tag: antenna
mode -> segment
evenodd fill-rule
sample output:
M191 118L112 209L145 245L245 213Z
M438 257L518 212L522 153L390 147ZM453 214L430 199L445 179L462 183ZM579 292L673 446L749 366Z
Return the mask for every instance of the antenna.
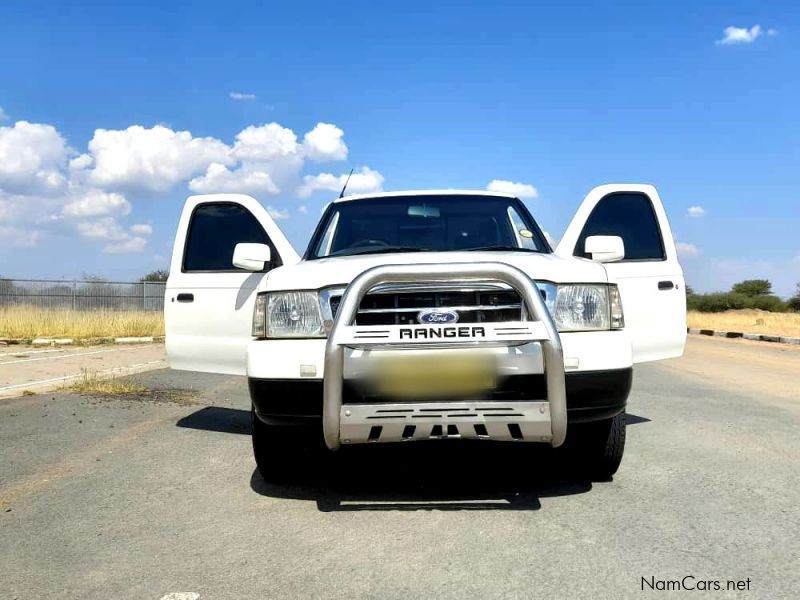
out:
M348 184L353 173L354 169L351 168L343 187L339 196L339 199L343 197Z

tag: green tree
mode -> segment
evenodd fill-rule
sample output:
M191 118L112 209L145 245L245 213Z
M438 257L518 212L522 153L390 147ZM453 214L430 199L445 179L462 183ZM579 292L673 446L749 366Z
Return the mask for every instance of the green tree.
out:
M755 279L751 280L745 280L738 283L734 284L731 291L735 293L750 297L766 296L772 294L772 285L770 281L763 279Z
M787 304L790 309L796 311L800 311L800 283L798 283L795 294L788 300Z
M169 275L169 270L160 269L151 272L142 277L139 281L146 282L166 282Z

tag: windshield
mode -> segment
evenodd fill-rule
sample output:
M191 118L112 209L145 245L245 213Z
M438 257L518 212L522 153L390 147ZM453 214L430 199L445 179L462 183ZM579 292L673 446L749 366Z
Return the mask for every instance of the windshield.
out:
M417 195L357 200L334 203L327 210L310 243L306 258L310 259L337 256L394 252L493 250L549 252L550 249L537 225L519 200L512 198L476 195Z

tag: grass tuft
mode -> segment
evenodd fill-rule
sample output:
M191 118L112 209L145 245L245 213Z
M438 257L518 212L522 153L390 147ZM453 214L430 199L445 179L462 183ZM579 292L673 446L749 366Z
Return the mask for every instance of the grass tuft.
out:
M91 371L87 369L82 369L81 377L73 383L66 386L66 390L84 394L107 395L141 395L149 392L148 388L130 381L112 377L108 378L103 378L99 377L96 371Z
M162 311L113 311L93 310L81 311L66 309L48 309L31 306L0 307L0 338L19 339L27 339L44 337L84 339L107 337L125 337L158 336L164 335L164 320Z

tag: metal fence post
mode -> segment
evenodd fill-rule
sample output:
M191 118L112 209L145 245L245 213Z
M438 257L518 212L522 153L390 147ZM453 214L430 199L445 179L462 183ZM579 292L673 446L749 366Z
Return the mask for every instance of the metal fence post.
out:
M77 286L77 280L73 281L72 305L72 309L76 311L76 306Z
M142 310L146 310L147 308L147 296L146 291L147 281L142 281Z

